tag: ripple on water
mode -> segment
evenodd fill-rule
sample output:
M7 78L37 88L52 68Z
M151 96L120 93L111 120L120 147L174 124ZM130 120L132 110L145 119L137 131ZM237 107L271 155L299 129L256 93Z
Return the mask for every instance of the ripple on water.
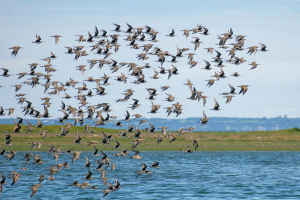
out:
M141 152L142 160L136 160L130 159L131 154L126 157L113 157L111 152L106 153L117 165L116 170L112 171L108 167L106 175L109 178L108 183L114 184L114 178L117 178L120 183L122 188L116 192L112 192L104 198L109 199L200 199L300 199L299 185L300 169L299 171L300 159L300 153L296 152L195 152L191 154L186 154L182 152ZM36 199L98 199L102 198L103 183L100 179L100 175L94 168L98 165L94 162L101 158L91 156L92 152L82 152L80 159L71 164L71 154L62 154L57 162L54 160L52 155L46 152L34 152L34 154L39 154L45 163L40 165L32 165L33 159L26 166L23 157L24 152L18 152L13 160L6 162L4 157L0 157L0 171L7 179L2 193L0 199L29 199L31 192L30 186L36 183L38 179L37 175L47 175L45 180L34 197ZM90 185L100 187L95 190L88 189L84 190L68 185L77 180L81 183L86 182L84 178L89 169L83 167L85 163L85 155L89 158L92 163L91 169L94 179L88 181ZM67 169L60 171L52 176L57 180L53 181L46 180L49 173L48 168L55 164L64 162L65 161L72 165ZM12 179L8 178L10 173L15 170L22 174L19 181L15 185L10 186ZM136 178L136 172L142 168L141 162L146 163L152 174L144 174ZM153 161L158 161L161 168L157 169L149 167ZM21 167L28 167L26 172L19 169Z

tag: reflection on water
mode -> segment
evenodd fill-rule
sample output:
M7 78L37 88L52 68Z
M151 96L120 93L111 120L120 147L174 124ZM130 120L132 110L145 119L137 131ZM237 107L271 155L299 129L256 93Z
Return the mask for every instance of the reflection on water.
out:
M107 169L106 177L109 177L108 182L114 184L114 177L120 182L122 188L116 192L110 193L104 198L109 199L189 199L296 199L300 198L299 186L300 180L299 160L300 152L195 152L191 154L187 154L182 152L141 152L140 154L143 158L139 160L128 158L135 153L131 152L125 157L114 157L112 152L106 152L109 158L117 165L114 171ZM39 154L45 163L40 165L32 164L33 158L26 166L23 157L24 152L18 152L12 161L5 162L6 158L1 156L0 159L0 171L7 179L2 193L0 199L29 199L31 192L30 186L37 183L38 179L37 175L49 175L48 167L60 163L67 161L71 166L65 170L61 170L53 176L56 180L52 181L45 180L33 199L98 199L102 198L103 183L100 179L101 174L94 170L97 165L95 161L101 158L92 156L92 152L81 152L80 159L71 164L71 154L61 154L57 163L52 155L46 152L34 152L34 154ZM86 155L92 163L91 171L93 171L92 180L88 181L90 185L100 187L96 190L88 189L84 190L68 185L77 180L81 183L85 182L85 174L89 171L84 167ZM10 186L12 179L9 178L9 174L14 170L22 174L16 185ZM136 172L142 168L141 162L146 163L152 174L143 174L135 179ZM157 169L149 167L153 161L158 161L161 168ZM19 169L21 167L28 167L26 172Z

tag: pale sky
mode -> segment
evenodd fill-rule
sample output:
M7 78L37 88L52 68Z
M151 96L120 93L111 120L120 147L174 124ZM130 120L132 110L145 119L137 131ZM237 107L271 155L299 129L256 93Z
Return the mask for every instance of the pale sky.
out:
M28 64L36 62L43 65L47 62L40 59L50 56L51 50L58 58L52 60L52 64L58 71L52 74L51 81L59 81L64 83L71 78L80 82L75 87L81 87L83 81L88 77L99 78L105 73L112 77L109 81L112 85L104 86L108 95L102 96L97 95L86 100L92 105L105 102L111 103L111 114L123 119L127 109L132 114L140 113L146 118L167 118L164 108L173 104L165 101L165 92L176 97L175 101L183 104L183 113L177 118L197 117L201 118L204 110L208 117L274 117L286 115L290 117L300 117L300 108L298 104L300 97L299 60L298 51L300 43L299 37L300 33L300 1L180 1L171 1L91 1L87 2L79 1L53 1L49 2L33 1L5 1L0 8L1 37L0 42L0 62L1 68L7 68L13 76L9 77L0 76L1 93L0 104L4 109L11 108L16 108L15 112L12 117L23 116L21 107L17 102L13 85L18 84L30 78L28 75L21 79L17 79L17 73L30 71ZM119 38L120 50L109 57L119 62L134 62L141 66L148 62L152 68L143 70L147 83L137 85L132 83L136 78L129 75L127 66L112 74L107 64L100 71L96 65L82 75L75 67L79 65L88 65L87 60L96 59L103 59L104 55L98 55L90 52L92 43L83 42L78 43L76 35L83 35L87 39L89 30L93 35L96 25L99 30L104 29L110 34L115 34L113 23L121 25L121 30L127 31L126 21L135 28L143 27L147 25L159 32L157 36L159 42L155 43L149 41L142 42L138 41L139 46L152 43L157 47L172 54L176 54L176 44L181 48L191 48L186 53L195 53L194 60L199 63L190 70L187 56L178 59L178 63L174 64L179 70L179 75L173 76L168 80L166 75L159 74L160 79L154 80L150 78L154 73L154 69L159 70L156 56L150 55L148 60L140 61L136 59L137 54L142 53L142 49L131 49L128 42L124 41L128 34L121 31ZM217 48L218 40L216 36L226 32L231 27L235 35L246 35L245 48L263 43L267 46L268 52L259 52L255 55L246 54L248 49L236 52L236 56L241 57L249 61L237 66L226 62L223 69L227 78L218 81L208 89L206 80L220 69L212 62L213 69L209 71L202 69L205 65L204 59L210 61L217 53L209 54L204 48L213 47L220 51L224 61L230 59L225 49ZM43 108L41 98L48 95L43 93L45 80L40 79L41 84L33 88L25 84L19 92L27 94L26 99L32 102L33 107L43 113ZM78 108L80 101L73 99L65 100L63 91L59 96L51 95L50 115L54 118L62 117L63 113L59 111L62 101L66 104ZM225 104L226 99L218 93L230 91L228 84L233 85L239 93L239 85L251 85L246 95L236 95L230 104ZM186 99L192 94L185 84L188 77L197 90L209 97L205 107L199 102ZM146 99L149 95L145 88L157 88L159 94L153 102L162 106L157 114L149 114L151 107L151 101ZM88 56L74 60L74 54L68 55L64 46L75 46L84 45ZM191 34L187 40L180 30L196 28L197 24L207 27L211 35ZM136 91L128 102L114 103L117 99L125 97L120 93L130 88ZM114 80L122 72L129 77L127 85ZM15 58L10 55L11 51L8 47L19 46L23 47ZM132 98L139 99L141 106L133 111L128 108L133 102ZM193 37L199 37L203 44L194 52ZM214 105L214 97L219 102L221 110L217 112L210 110ZM35 34L39 34L44 42L40 44L30 43L35 40ZM72 96L77 95L77 90L70 87L66 92ZM249 70L253 61L262 64L253 70ZM62 35L57 44L50 35ZM172 38L166 36L174 28L176 37ZM172 87L164 92L160 91L160 87L166 85ZM35 72L46 73L40 64ZM237 78L229 76L236 71L242 75ZM171 68L171 62L166 62L162 65L167 69ZM96 84L86 82L89 88L95 88ZM236 40L232 39L227 41L228 46ZM171 114L169 118L175 118L175 114ZM171 57L166 57L166 61L170 61ZM97 41L103 38L93 38ZM151 36L146 35L148 41Z

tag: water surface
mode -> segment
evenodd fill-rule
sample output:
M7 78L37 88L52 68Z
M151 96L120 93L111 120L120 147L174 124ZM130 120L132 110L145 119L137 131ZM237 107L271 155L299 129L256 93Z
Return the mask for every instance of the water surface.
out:
M108 194L104 199L219 199L300 199L300 172L299 168L300 164L300 152L196 152L189 154L181 152L141 152L142 159L138 160L129 158L135 153L131 152L127 157L114 157L112 152L106 152L109 158L117 165L114 171L107 169L106 177L109 177L108 182L114 184L114 177L120 182L122 188L115 192ZM92 152L81 152L80 159L71 164L71 154L62 154L57 162L50 153L44 152L32 152L35 154L39 154L45 163L40 165L32 164L33 158L26 166L23 157L24 152L18 152L13 160L5 162L5 157L0 156L0 171L7 179L2 193L0 199L29 199L31 192L30 186L37 183L38 179L37 175L49 175L48 167L58 163L67 162L72 165L65 170L61 170L53 176L56 180L52 181L45 180L33 198L36 199L103 199L101 190L103 190L103 184L100 178L100 174L94 169L97 165L95 161L100 159L101 157L92 156ZM89 189L84 190L68 185L77 180L81 183L85 182L85 174L89 171L84 167L86 155L92 163L91 171L93 172L93 179L87 182L92 185L100 188L95 190ZM8 175L14 170L18 171L21 175L20 179L15 185L10 186L12 180ZM144 174L136 178L136 172L142 168L141 162L146 163L152 174ZM156 169L149 167L153 161L158 161L161 169ZM28 167L26 172L19 169L21 167Z

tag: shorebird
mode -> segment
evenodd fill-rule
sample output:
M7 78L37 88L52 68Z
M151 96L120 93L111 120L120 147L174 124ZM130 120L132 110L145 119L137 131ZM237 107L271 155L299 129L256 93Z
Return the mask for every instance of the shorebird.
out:
M37 117L38 122L36 127L39 128L43 127L43 125L40 119L38 118Z
M86 162L84 166L85 167L91 167L91 163L87 157L86 158Z
M125 119L123 120L128 121L130 121L130 118L129 120L130 116L130 115L128 111L126 109Z
M54 37L55 39L55 44L57 44L59 40L59 37L63 37L59 35L54 35L49 37Z
M155 162L151 164L151 167L158 169L162 167L157 166L159 165L159 162L155 161L153 161Z
M39 131L41 136L42 134L43 136L43 141L46 137L46 134L48 130L41 130Z
M36 38L34 42L31 43L42 43L40 35L36 34Z
M187 149L187 150L183 152L189 153L193 153L193 152L190 148L189 146L185 145L184 145Z
M76 139L73 141L71 142L76 143L80 143L81 139L81 138L78 131L76 131Z
M147 165L145 163L141 162L142 166L142 169L137 172L136 171L137 175L136 177L137 177L145 173L147 174L152 173L148 170L147 169Z
M104 191L100 191L104 193L103 196L103 197L107 196L111 191L112 193L112 190L102 190Z
M81 152L73 152L73 154L72 163L78 159L81 158L79 157Z
M92 155L95 156L99 156L98 151L98 150L94 145L94 151Z
M0 173L0 178L1 176L0 183L1 186L8 184L6 182L5 184L6 178L6 177Z
M260 51L265 52L267 51L266 46L265 44L259 43L261 46L261 47Z
M34 155L34 160L33 164L43 164L44 163L39 156L41 155Z
M153 101L150 103L152 103L152 107L149 113L157 113L157 112L160 108L161 105L154 105Z
M30 187L32 190L32 194L31 192L30 199L32 197L37 193L38 189L41 185L42 184L35 184Z
M174 37L175 36L175 32L173 28L172 31L172 32L165 36Z
M209 35L208 31L209 31L206 27L202 26L203 30L204 29L202 34L205 35Z
M197 98L197 92L195 88L194 88L192 89L191 90L191 96L188 98L186 99L196 100Z
M0 110L0 116L1 116L5 115L3 107L1 105Z
M203 49L207 49L207 53L211 53L212 55L214 48L210 47L209 48L205 48Z
M115 191L121 188L119 181L115 178L115 184L113 188L113 191Z
M208 123L209 117L208 119L204 111L203 112L203 117L200 122L197 123L201 123L201 126Z
M231 76L232 76L236 77L241 76L238 72L234 72Z
M198 147L198 141L196 140L192 140L193 144L194 147L195 145L195 152Z
M250 70L254 69L259 65L261 65L256 63L256 62L251 62L251 64L248 64L252 66L250 69Z
M11 47L8 49L13 49L12 53L10 54L13 55L15 57L18 53L18 51L23 47L17 46L13 46L15 47Z
M0 76L7 77L11 76L11 74L8 74L8 72L9 70L5 68L2 68L0 69L4 70L2 75Z
M241 89L239 93L239 94L243 93L243 95L247 92L248 88L249 85L242 85L237 87L241 87Z
M188 39L189 35L189 31L191 30L188 29L184 29L186 30L180 30L184 32L184 34L182 35L186 36L186 39Z
M208 82L206 86L211 87L214 83L215 80L214 79L210 79L205 81L209 81Z
M136 117L135 118L134 120L135 120L142 117L142 115L138 114L136 114L132 115Z
M210 62L209 62L205 60L204 60L206 64L204 68L201 69L211 70L213 68L209 67L211 66Z
M169 143L171 143L176 140L176 134L172 133L170 129L169 128L169 133L167 137L171 138L170 139Z
M130 143L134 143L133 144L131 148L133 151L135 151L133 150L139 146L137 145L140 145L141 144L143 140L139 139L141 140L137 140Z
M219 105L215 98L214 97L215 104L213 108L209 110L213 110L217 111L221 110L219 107Z
M116 26L114 30L114 31L119 32L121 32L120 28L121 26L117 24L114 23L112 24Z
M54 153L53 156L54 156L53 159L55 159L57 162L59 158L59 153Z
M116 126L123 126L123 124L120 124L123 122L119 121L115 121L117 122L113 125Z

